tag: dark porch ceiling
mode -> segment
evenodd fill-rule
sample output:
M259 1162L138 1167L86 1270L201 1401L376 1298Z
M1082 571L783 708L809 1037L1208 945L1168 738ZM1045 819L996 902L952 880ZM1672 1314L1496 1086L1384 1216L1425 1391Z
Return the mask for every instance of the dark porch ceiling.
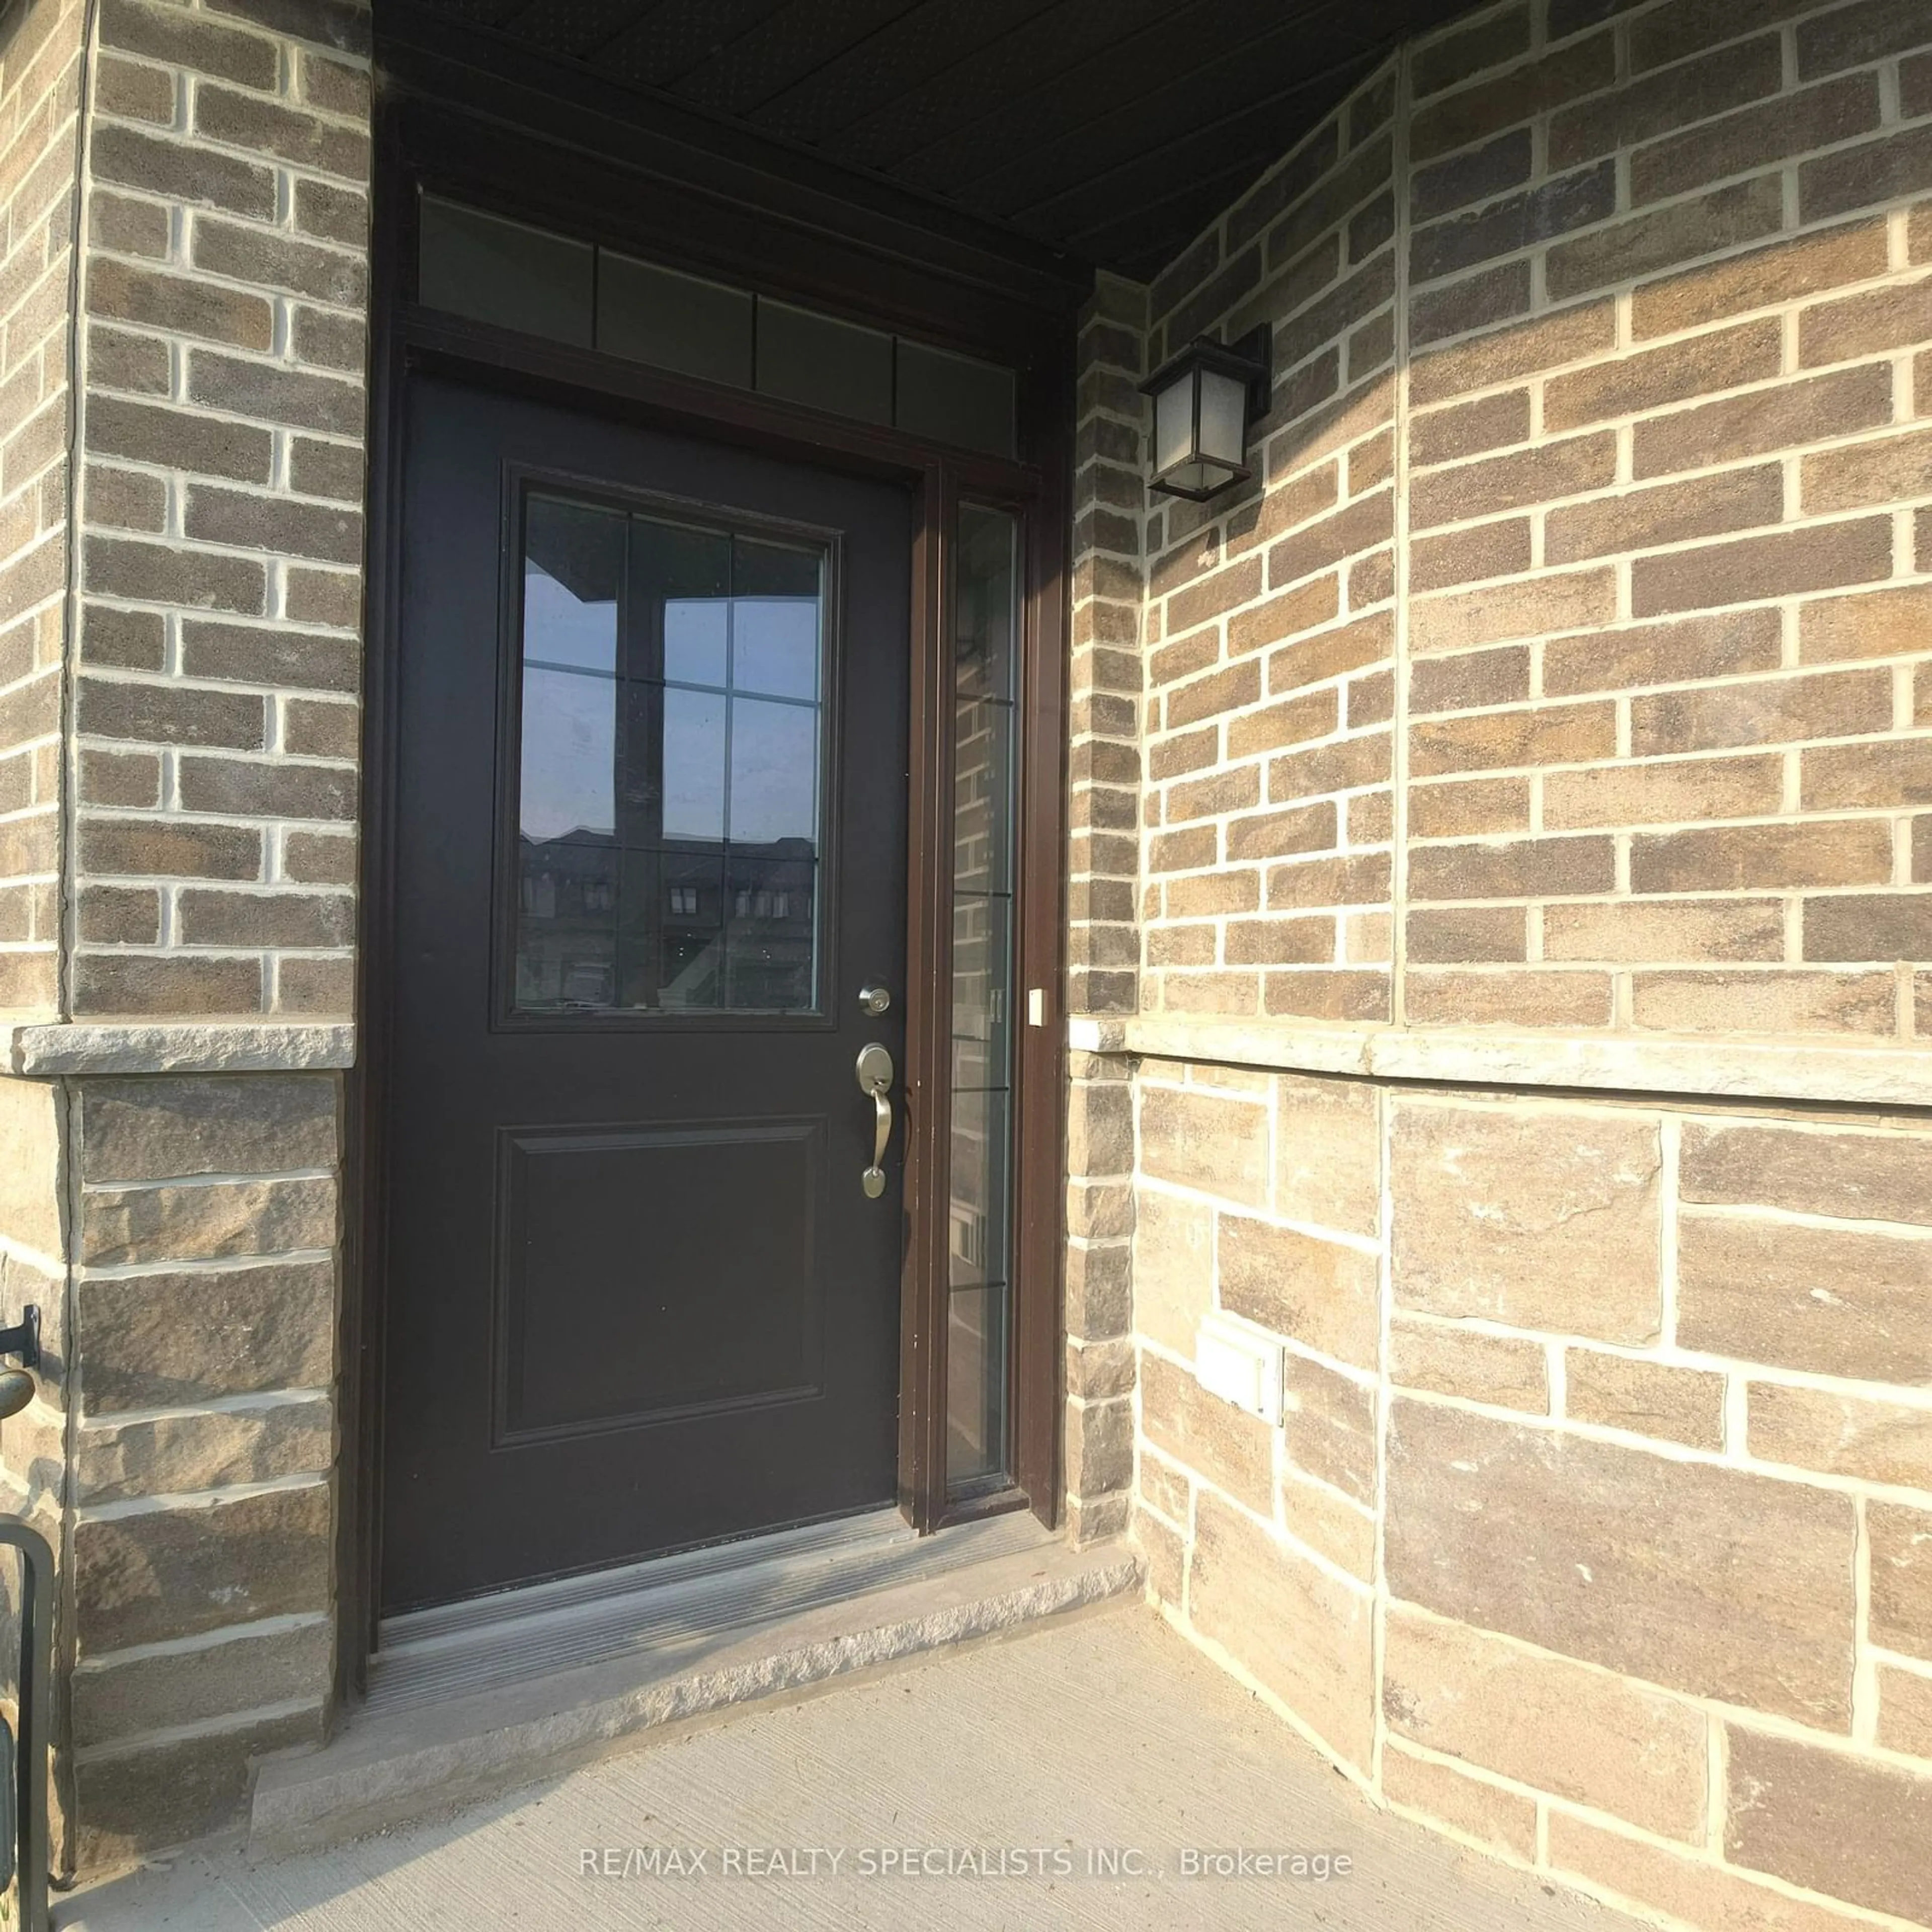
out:
M1466 10L1471 0L421 0L430 10L649 97L658 97L946 204L1086 262L1146 280L1342 98L1396 38Z

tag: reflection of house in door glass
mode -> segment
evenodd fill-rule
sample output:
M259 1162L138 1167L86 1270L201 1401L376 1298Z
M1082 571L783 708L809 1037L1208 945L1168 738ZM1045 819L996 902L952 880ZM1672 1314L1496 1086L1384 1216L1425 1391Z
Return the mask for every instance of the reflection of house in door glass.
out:
M515 1000L520 1011L807 1010L814 1004L822 648L820 553L539 496L527 505L523 617L518 927Z

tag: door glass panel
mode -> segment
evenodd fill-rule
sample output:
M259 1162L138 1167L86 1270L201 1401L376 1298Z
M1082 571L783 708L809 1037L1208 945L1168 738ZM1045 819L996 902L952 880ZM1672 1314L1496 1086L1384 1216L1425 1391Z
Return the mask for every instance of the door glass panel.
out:
M824 314L763 298L758 305L755 386L760 392L844 416L884 424L892 420L893 337Z
M810 844L815 819L815 745L818 728L816 706L734 697L730 706L731 734L729 831L734 844Z
M1012 1052L1012 891L1015 712L1013 674L1018 632L1018 525L1010 513L968 503L959 510L955 634L952 1086L950 1143L950 1282L948 1367L948 1480L954 1487L998 1479L1006 1467Z
M824 634L822 552L532 492L526 503L521 628L518 875L512 1006L526 1015L812 1012L817 1006Z
M722 686L726 682L729 629L729 608L722 593L712 599L688 597L667 598L663 605L664 674L667 679Z
M625 519L618 512L562 505L539 498L530 503L525 559L525 652L526 659L610 675L616 668L619 588L624 564Z
M444 202L422 197L418 298L425 305L734 388L749 389L1007 459L1017 454L1016 372L1001 365Z
M722 842L725 824L725 761L727 700L718 693L667 686L662 694L663 796L663 836L668 838Z
M525 832L544 839L612 834L615 820L612 781L615 727L612 680L531 665L526 667L524 683L525 732L522 754Z
M896 424L914 434L1007 458L1015 454L1015 385L1012 371L998 365L900 338L897 344Z
M954 1286L950 1296L948 1326L949 1482L953 1487L999 1476L1004 1472L1004 1457L988 1460L975 1445L1003 1441L1005 1432L1004 1393L1008 1300L1004 1288Z
M626 958L632 1004L656 1004L666 1011L715 1011L723 1004L724 871L722 859L689 850L628 854L634 882L634 928L627 936Z
M739 598L734 608L736 682L739 689L806 699L814 698L818 662L817 598Z
M736 689L808 700L818 697L820 560L816 552L741 540L736 550L733 622L734 682Z
M424 196L420 202L418 297L424 304L525 333L578 346L590 346L593 334L594 250L591 245Z
M954 1288L1003 1286L1008 1274L1006 1189L1008 1177L1006 1156L1010 1094L1002 1088L956 1092L952 1112L951 1144L953 1233L949 1276Z
M550 1010L592 1010L611 1004L616 958L617 855L609 846L566 837L542 842L523 842L519 885L520 944L517 965L517 991L519 1004Z
M728 874L725 909L727 961L734 1007L764 1010L793 1010L810 1004L817 868L812 858L801 853L794 856L738 857Z
M955 810L956 897L958 893L1005 895L1010 891L1012 848L1011 742L1015 712L1011 704L963 693L958 698L956 719Z
M602 249L598 251L596 346L602 350L679 373L740 388L750 386L754 340L753 299L751 293L662 268Z
M662 626L663 675L668 681L722 687L726 683L731 540L725 532L639 518L632 523L630 566L632 596L644 626L638 673L650 674L650 626L654 621Z

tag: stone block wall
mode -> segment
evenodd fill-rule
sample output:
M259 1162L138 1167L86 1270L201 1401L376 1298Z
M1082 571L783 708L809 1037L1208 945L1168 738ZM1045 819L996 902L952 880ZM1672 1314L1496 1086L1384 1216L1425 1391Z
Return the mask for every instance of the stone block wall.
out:
M0 1008L49 1012L57 1004L61 916L62 695L70 568L68 420L73 393L71 305L83 64L84 8L79 0L36 0L10 7L0 19ZM64 1435L68 1389L60 1096L50 1085L0 1080L0 1325L14 1323L29 1303L41 1309L44 1355L36 1398L0 1426L0 1509L21 1516L62 1550L66 1499ZM16 1688L17 1566L10 1556L0 1565L0 1677L10 1717Z
M256 1756L321 1736L332 1693L340 1092L341 1062L350 1013L361 659L370 98L368 8L345 0L18 0L0 22L0 1014L14 1023L0 1086L0 1322L39 1304L46 1353L36 1400L0 1427L0 1498L44 1528L61 1560L55 1737L58 1862L94 1867L227 1826L244 1802Z
M47 1080L4 1084L48 1120L44 1306L56 1310L64 1443L44 1430L38 1444L59 1504L64 1700L56 1730L67 1864L92 1868L229 1826L244 1805L256 1756L322 1737L332 1696L340 1100L335 1043L284 1023L351 1013L361 663L370 96L368 8L337 0L101 0L86 50L87 109L82 130L77 442L58 452L72 478L78 561L64 612L72 710L62 742L68 806L63 889L68 922L43 988L11 1004L46 1015ZM197 1022L177 1036L141 1023L176 1017Z
M1932 1025L1932 24L1912 4L1509 0L1409 48L1202 236L1152 288L1150 358L1204 329L1232 340L1260 318L1274 324L1276 404L1258 437L1265 488L1149 514L1143 1011L1873 1040Z
M52 1083L0 1080L0 1326L16 1323L28 1304L41 1311L43 1363L36 1374L37 1396L20 1414L0 1423L0 1509L22 1516L49 1539L58 1553L62 1547L67 1494L65 1432L73 1386L65 1295L64 1162L62 1094ZM10 1622L0 1636L0 1675L11 1685L17 1632ZM10 1556L0 1563L0 1592L12 1604L15 1566Z
M321 1738L332 1695L339 1080L330 1073L94 1078L70 1083L77 1407L71 1450L72 1729L80 1863L94 1868L229 1826L246 1800L252 1757Z
M1270 322L1276 379L1255 482L1199 509L1151 500L1145 514L1140 998L1075 1021L1077 1147L1118 1163L1112 1081L1131 1086L1135 1189L1107 1224L1130 1253L1132 1387L1077 1406L1069 1436L1109 1441L1110 1402L1134 1413L1133 1524L1163 1610L1383 1803L1628 1910L1714 1928L1932 1924L1932 14L1899 0L1507 0L1406 46L1153 285L1144 361ZM1283 1352L1280 1424L1210 1393L1196 1367L1208 1313Z
M1166 1611L1384 1801L1559 1881L1695 1924L1824 1928L1873 1923L1832 1903L1932 1924L1932 1121L1925 1114L1420 1088L1148 1059L1140 1067L1134 1306L1140 1361L1136 1531ZM1196 1328L1210 1307L1240 1317L1286 1348L1286 1419L1279 1429L1205 1392L1192 1371Z

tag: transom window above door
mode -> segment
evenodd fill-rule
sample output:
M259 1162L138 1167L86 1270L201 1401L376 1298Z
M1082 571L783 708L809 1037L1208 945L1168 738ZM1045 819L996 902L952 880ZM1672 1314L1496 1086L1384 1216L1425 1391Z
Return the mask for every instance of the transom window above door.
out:
M532 488L523 497L517 680L513 694L517 784L511 1017L724 1013L808 1014L820 1010L819 915L825 762L827 547L664 518Z
M998 457L1016 454L1016 383L1012 369L812 309L620 254L613 250L425 195L418 202L418 297L424 305L507 328L637 361L669 372L756 392Z

